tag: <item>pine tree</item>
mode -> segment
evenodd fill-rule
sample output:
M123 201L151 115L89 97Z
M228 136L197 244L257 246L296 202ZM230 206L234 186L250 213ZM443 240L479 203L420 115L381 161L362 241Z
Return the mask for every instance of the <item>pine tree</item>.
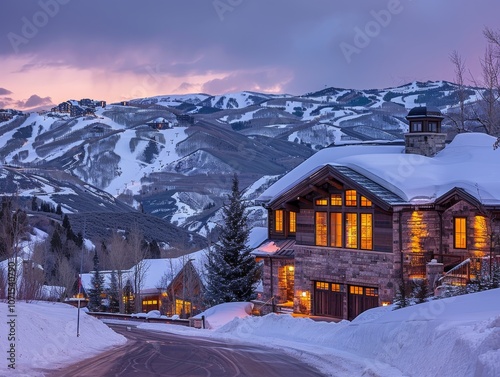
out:
M427 279L418 279L413 282L414 284L414 295L417 304L426 302L430 295Z
M218 242L209 251L206 265L207 273L207 287L206 294L207 304L214 305L224 302L247 301L255 298L255 287L260 275L259 267L251 253L251 249L247 245L250 230L248 224L246 210L247 206L242 199L242 193L239 189L238 177L234 175L232 185L232 191L229 197L229 203L223 207L223 224L220 230Z
M93 275L91 281L92 288L89 291L89 310L94 311L101 311L101 296L103 292L104 284L104 276L100 273L99 266L99 259L97 254L97 250L95 250L94 258L93 259L94 267Z
M107 292L109 300L109 311L114 313L119 312L119 304L120 296L119 292L118 285L117 275L115 270L112 270L110 278L110 286L107 290Z
M399 309L410 305L410 301L406 290L406 284L403 278L402 280L401 278L398 288L395 299L394 298L395 309Z

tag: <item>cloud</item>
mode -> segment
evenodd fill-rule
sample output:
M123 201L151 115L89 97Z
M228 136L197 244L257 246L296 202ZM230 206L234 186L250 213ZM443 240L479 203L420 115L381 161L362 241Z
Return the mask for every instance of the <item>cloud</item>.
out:
M0 95L8 95L13 93L10 90L3 88L0 87Z
M50 97L41 97L35 94L33 94L25 101L18 101L16 102L16 106L23 109L36 107L47 106L52 105L52 101Z

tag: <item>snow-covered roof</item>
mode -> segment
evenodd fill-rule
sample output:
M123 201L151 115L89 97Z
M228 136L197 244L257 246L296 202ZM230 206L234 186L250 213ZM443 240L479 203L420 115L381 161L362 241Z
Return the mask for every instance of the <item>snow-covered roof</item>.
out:
M455 139L434 157L429 157L413 154L404 154L404 146L348 146L323 149L287 174L266 190L258 199L264 201L273 200L306 178L320 167L330 165L340 170L347 168L358 173L395 194L408 203L431 203L454 188L461 188L484 204L489 205L500 204L500 180L496 174L500 161L500 150L492 149L496 138L482 133L458 134Z
M205 249L179 257L175 258L147 259L143 259L141 268L144 273L141 284L141 290L151 290L159 288L162 277L166 275L170 282L181 270L186 263L190 261L198 272L202 275L201 273L204 269L205 257ZM93 272L82 274L82 286L86 289L91 288L91 281ZM134 275L134 271L137 265L128 270L122 271L122 280L125 284L128 278L133 281ZM110 285L111 271L101 271L105 279L104 285L107 289Z

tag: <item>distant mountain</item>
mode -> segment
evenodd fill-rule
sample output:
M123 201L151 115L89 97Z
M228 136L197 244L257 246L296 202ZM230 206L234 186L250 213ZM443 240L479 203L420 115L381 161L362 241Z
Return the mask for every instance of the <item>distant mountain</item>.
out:
M167 95L136 99L123 103L95 109L94 115L71 117L66 113L43 112L17 115L0 123L0 156L2 180L0 194L16 193L27 198L36 195L39 199L62 204L63 211L81 219L81 214L130 213L140 216L152 215L175 227L164 233L171 237L180 225L179 235L187 230L203 234L214 227L220 217L218 211L223 204L230 189L232 175L238 173L241 187L249 187L247 198L251 200L268 185L319 150L332 145L376 140L401 141L408 128L405 117L410 108L423 104L437 106L446 114L456 111L458 100L456 85L443 81L433 82L415 82L394 88L363 90L327 88L300 96L243 92L214 96L206 94ZM266 210L253 206L251 218L254 225L265 225ZM475 103L481 89L467 87L467 103ZM116 226L120 218L114 215L108 227ZM102 228L105 216L96 215Z

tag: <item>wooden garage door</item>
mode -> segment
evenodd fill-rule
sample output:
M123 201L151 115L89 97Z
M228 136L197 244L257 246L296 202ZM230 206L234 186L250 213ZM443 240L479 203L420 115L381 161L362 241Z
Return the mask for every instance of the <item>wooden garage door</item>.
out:
M341 285L336 283L325 282L315 281L314 300L314 314L317 315L330 316L339 318L343 318L343 295L341 291Z
M375 307L379 306L378 293L378 289L376 288L359 286L353 285L348 285L348 319L351 320L364 311Z

